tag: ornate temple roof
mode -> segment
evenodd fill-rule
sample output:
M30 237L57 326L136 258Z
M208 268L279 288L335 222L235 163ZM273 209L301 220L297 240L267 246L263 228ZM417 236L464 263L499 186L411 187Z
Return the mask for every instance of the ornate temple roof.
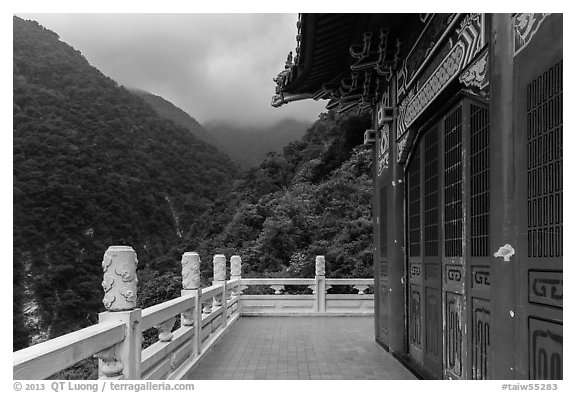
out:
M380 96L396 65L399 49L399 42L396 37L396 33L407 18L413 17L418 18L418 14L300 14L297 24L298 31L295 55L290 52L284 68L273 81L277 83L271 106L278 107L289 102L308 98L329 100L328 109L335 109L341 112L357 106L360 110L371 106L376 98Z

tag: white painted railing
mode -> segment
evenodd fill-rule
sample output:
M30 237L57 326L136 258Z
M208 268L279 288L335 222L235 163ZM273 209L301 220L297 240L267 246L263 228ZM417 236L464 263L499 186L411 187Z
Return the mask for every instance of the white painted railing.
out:
M370 316L374 314L374 298L372 294L365 294L366 290L374 285L374 280L370 278L344 279L326 279L324 275L324 256L318 256L316 260L316 277L311 279L299 278L242 278L240 284L241 291L252 286L264 286L274 290L274 294L267 295L256 295L242 294L240 298L242 312L242 316ZM335 286L352 286L358 293L338 294L332 294L328 291ZM300 293L306 287L312 294L285 294L289 286L300 286Z
M219 339L241 316L352 315L371 315L373 311L373 295L364 293L373 283L373 279L325 279L324 274L324 258L317 257L315 279L281 278L267 279L241 277L241 261L239 256L232 256L230 280L226 280L226 261L223 255L214 256L214 281L211 287L200 288L200 259L197 253L185 253L182 258L182 289L180 297L145 309L136 308L137 287L136 270L137 261L135 252L128 246L113 246L106 251L103 262L104 276L102 284L105 294L103 302L107 311L99 314L98 324L13 353L13 378L18 380L47 378L91 356L99 357L99 379L185 379ZM266 286L275 290L273 295L243 295L242 290L255 285ZM154 327L159 340L142 350L142 333ZM339 285L353 286L359 293L353 294L329 294L328 289ZM287 286L300 286L312 290L312 294L283 294ZM176 319L180 319L180 326L175 330Z

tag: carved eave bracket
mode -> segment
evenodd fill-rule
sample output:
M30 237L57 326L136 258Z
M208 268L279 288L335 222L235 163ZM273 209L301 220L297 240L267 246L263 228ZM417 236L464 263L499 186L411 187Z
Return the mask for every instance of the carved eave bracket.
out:
M394 54L389 52L389 30L385 28L379 30L377 48L374 41L372 32L364 32L361 45L352 45L349 49L350 55L357 61L350 66L351 77L342 79L338 95L332 95L333 100L327 105L327 109L338 108L336 112L341 113L356 107L360 113L367 110L372 110L385 90L388 83L392 77L399 60L400 41L396 38Z
M396 38L395 45L395 49L394 53L390 55L388 51L389 30L385 28L380 30L378 47L374 50L371 50L372 39L372 33L368 32L364 33L362 46L358 45L352 45L349 51L352 57L358 60L349 68L353 71L372 70L376 70L379 75L383 76L389 81L393 74L398 64L399 58L400 40Z
M372 34L371 32L365 32L362 39L363 43L362 45L350 45L349 52L352 57L357 59L362 60L366 58L370 55L370 50Z
M459 82L466 87L472 89L475 94L483 96L487 96L487 88L489 84L489 53L487 47L461 74L459 77Z

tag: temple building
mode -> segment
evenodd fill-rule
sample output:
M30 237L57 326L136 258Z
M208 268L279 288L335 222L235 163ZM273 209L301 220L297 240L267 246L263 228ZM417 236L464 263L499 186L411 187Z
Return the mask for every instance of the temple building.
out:
M442 379L562 379L563 355L563 188L562 184L563 14L470 14L300 14L297 26L297 48L287 58L285 69L274 79L277 85L271 104L276 107L301 99L327 100L327 108L341 113L351 110L371 113L373 126L364 133L364 141L373 151L373 196L375 303L375 341L422 377Z

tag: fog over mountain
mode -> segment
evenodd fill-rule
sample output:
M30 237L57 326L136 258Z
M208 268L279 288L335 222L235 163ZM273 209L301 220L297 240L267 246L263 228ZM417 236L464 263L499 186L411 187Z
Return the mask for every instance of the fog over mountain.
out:
M326 102L305 101L292 103L279 108L270 107L275 84L272 80L283 69L288 52L296 50L297 14L240 13L236 14L194 14L190 13L166 14L51 14L17 14L22 18L35 20L45 27L57 32L63 40L81 52L91 64L121 85L131 88L138 88L162 97L185 111L202 124L217 121L223 121L244 127L268 127L287 118L312 123L324 109Z
M291 119L286 119L267 127L245 127L219 122L210 123L206 125L212 136L217 139L219 146L223 146L224 151L233 159L240 163L245 167L249 167L256 166L262 162L269 152L282 152L282 148L291 142L294 142L302 137L311 124Z
M157 114L187 129L200 139L211 144L227 154L245 169L259 165L270 151L281 152L284 146L302 137L311 123L303 122L291 119L286 119L266 127L249 127L223 122L213 122L203 126L189 114L172 103L161 97L138 89L131 89L132 93L140 97L150 104Z

